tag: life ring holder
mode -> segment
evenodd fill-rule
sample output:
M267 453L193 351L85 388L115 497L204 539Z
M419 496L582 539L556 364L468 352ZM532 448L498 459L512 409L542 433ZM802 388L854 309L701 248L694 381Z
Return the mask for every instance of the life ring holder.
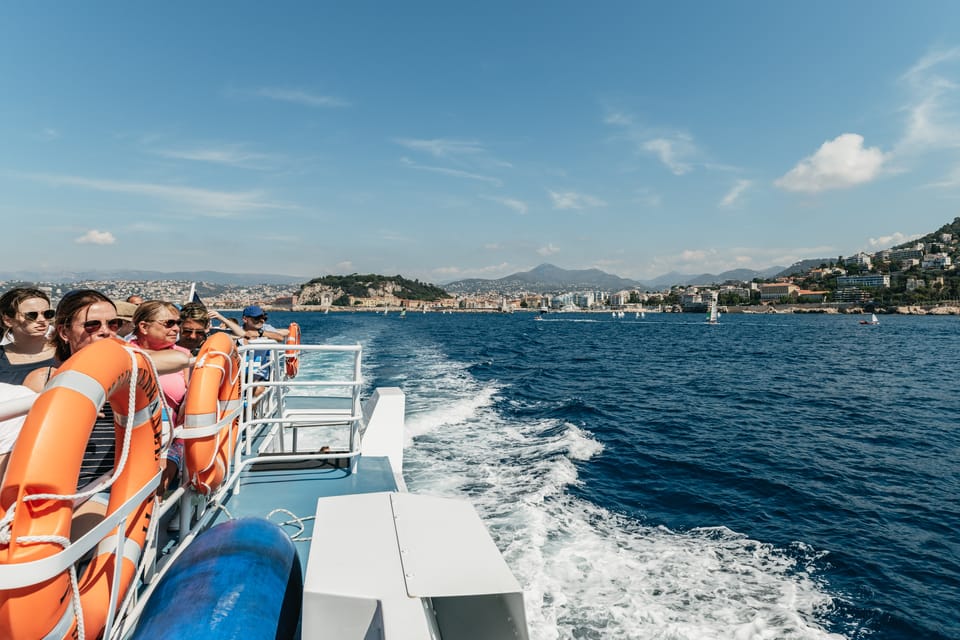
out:
M118 603L124 599L137 571L156 501L155 493L160 481L159 458L163 446L160 387L150 358L117 338L95 342L66 360L30 409L12 453L0 493L0 637L15 639L50 638L96 639L112 624ZM76 484L84 452L100 408L109 401L114 411L117 450L116 467L110 479L78 494ZM75 500L110 488L110 495L105 519L73 544L69 538ZM95 555L79 578L73 563L96 546ZM118 549L123 561L115 562Z
M299 367L299 349L287 349L285 352L285 365L286 373L288 378L293 378L297 375ZM291 322L288 329L289 333L284 342L288 345L294 345L299 346L301 343L301 330L297 322Z
M184 439L185 461L189 482L198 493L208 496L223 483L233 456L238 435L237 429L242 405L240 398L240 356L232 339L226 333L215 333L205 341L198 354L184 400L184 425L177 433Z

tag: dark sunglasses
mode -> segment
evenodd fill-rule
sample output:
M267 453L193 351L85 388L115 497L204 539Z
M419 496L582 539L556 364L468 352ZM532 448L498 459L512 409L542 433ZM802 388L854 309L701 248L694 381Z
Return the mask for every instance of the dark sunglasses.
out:
M41 315L45 320L51 320L56 316L56 311L52 309L48 309L42 312L32 311L22 313L25 319L30 322L36 322Z
M187 336L197 335L198 336L202 335L206 335L207 331L204 329L182 329L181 332L182 335Z
M115 332L119 330L123 323L123 320L119 318L114 318L107 321L97 320L90 320L83 323L84 330L88 333L94 333L100 330L102 325L105 324L110 331Z
M257 316L249 316L250 319L254 322L266 321L267 319L267 314L263 314L265 315Z
M163 321L159 320L152 320L149 322L155 322L161 325L167 329L173 328L174 326L178 326L182 324L182 319L168 319Z

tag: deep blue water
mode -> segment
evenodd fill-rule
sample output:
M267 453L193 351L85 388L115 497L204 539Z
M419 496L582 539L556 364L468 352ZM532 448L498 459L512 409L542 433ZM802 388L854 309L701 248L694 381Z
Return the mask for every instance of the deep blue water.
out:
M525 590L533 638L960 638L960 391L960 317L882 317L880 326L867 328L848 316L727 315L713 328L698 315L660 314L616 320L607 315L556 314L535 322L532 315L410 314L405 318L361 313L272 315L272 322L296 319L304 329L304 341L363 343L366 386L399 386L407 393L408 430L405 476L413 492L466 496L474 502Z

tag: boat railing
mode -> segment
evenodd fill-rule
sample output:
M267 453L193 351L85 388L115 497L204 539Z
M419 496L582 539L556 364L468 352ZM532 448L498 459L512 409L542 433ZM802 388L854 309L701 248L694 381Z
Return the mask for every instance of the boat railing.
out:
M362 350L360 345L298 345L258 342L240 347L241 361L241 395L244 401L244 408L240 423L240 444L237 448L230 475L231 479L246 467L267 460L274 462L298 460L348 460L351 471L355 471L359 455L363 415L360 397L362 386L361 366ZM287 359L297 357L299 377L288 376ZM264 379L263 370L269 373Z

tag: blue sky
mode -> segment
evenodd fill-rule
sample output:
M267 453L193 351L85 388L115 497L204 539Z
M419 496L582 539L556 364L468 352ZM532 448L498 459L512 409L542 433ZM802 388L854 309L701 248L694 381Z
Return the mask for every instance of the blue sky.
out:
M0 7L0 212L6 232L1 270L123 268L176 271L193 269L314 276L331 273L377 272L443 282L466 277L498 277L546 262L570 269L597 267L625 277L648 279L672 270L690 273L786 265L800 259L878 250L939 227L960 214L960 2L486 2L291 3L168 2L6 3Z

